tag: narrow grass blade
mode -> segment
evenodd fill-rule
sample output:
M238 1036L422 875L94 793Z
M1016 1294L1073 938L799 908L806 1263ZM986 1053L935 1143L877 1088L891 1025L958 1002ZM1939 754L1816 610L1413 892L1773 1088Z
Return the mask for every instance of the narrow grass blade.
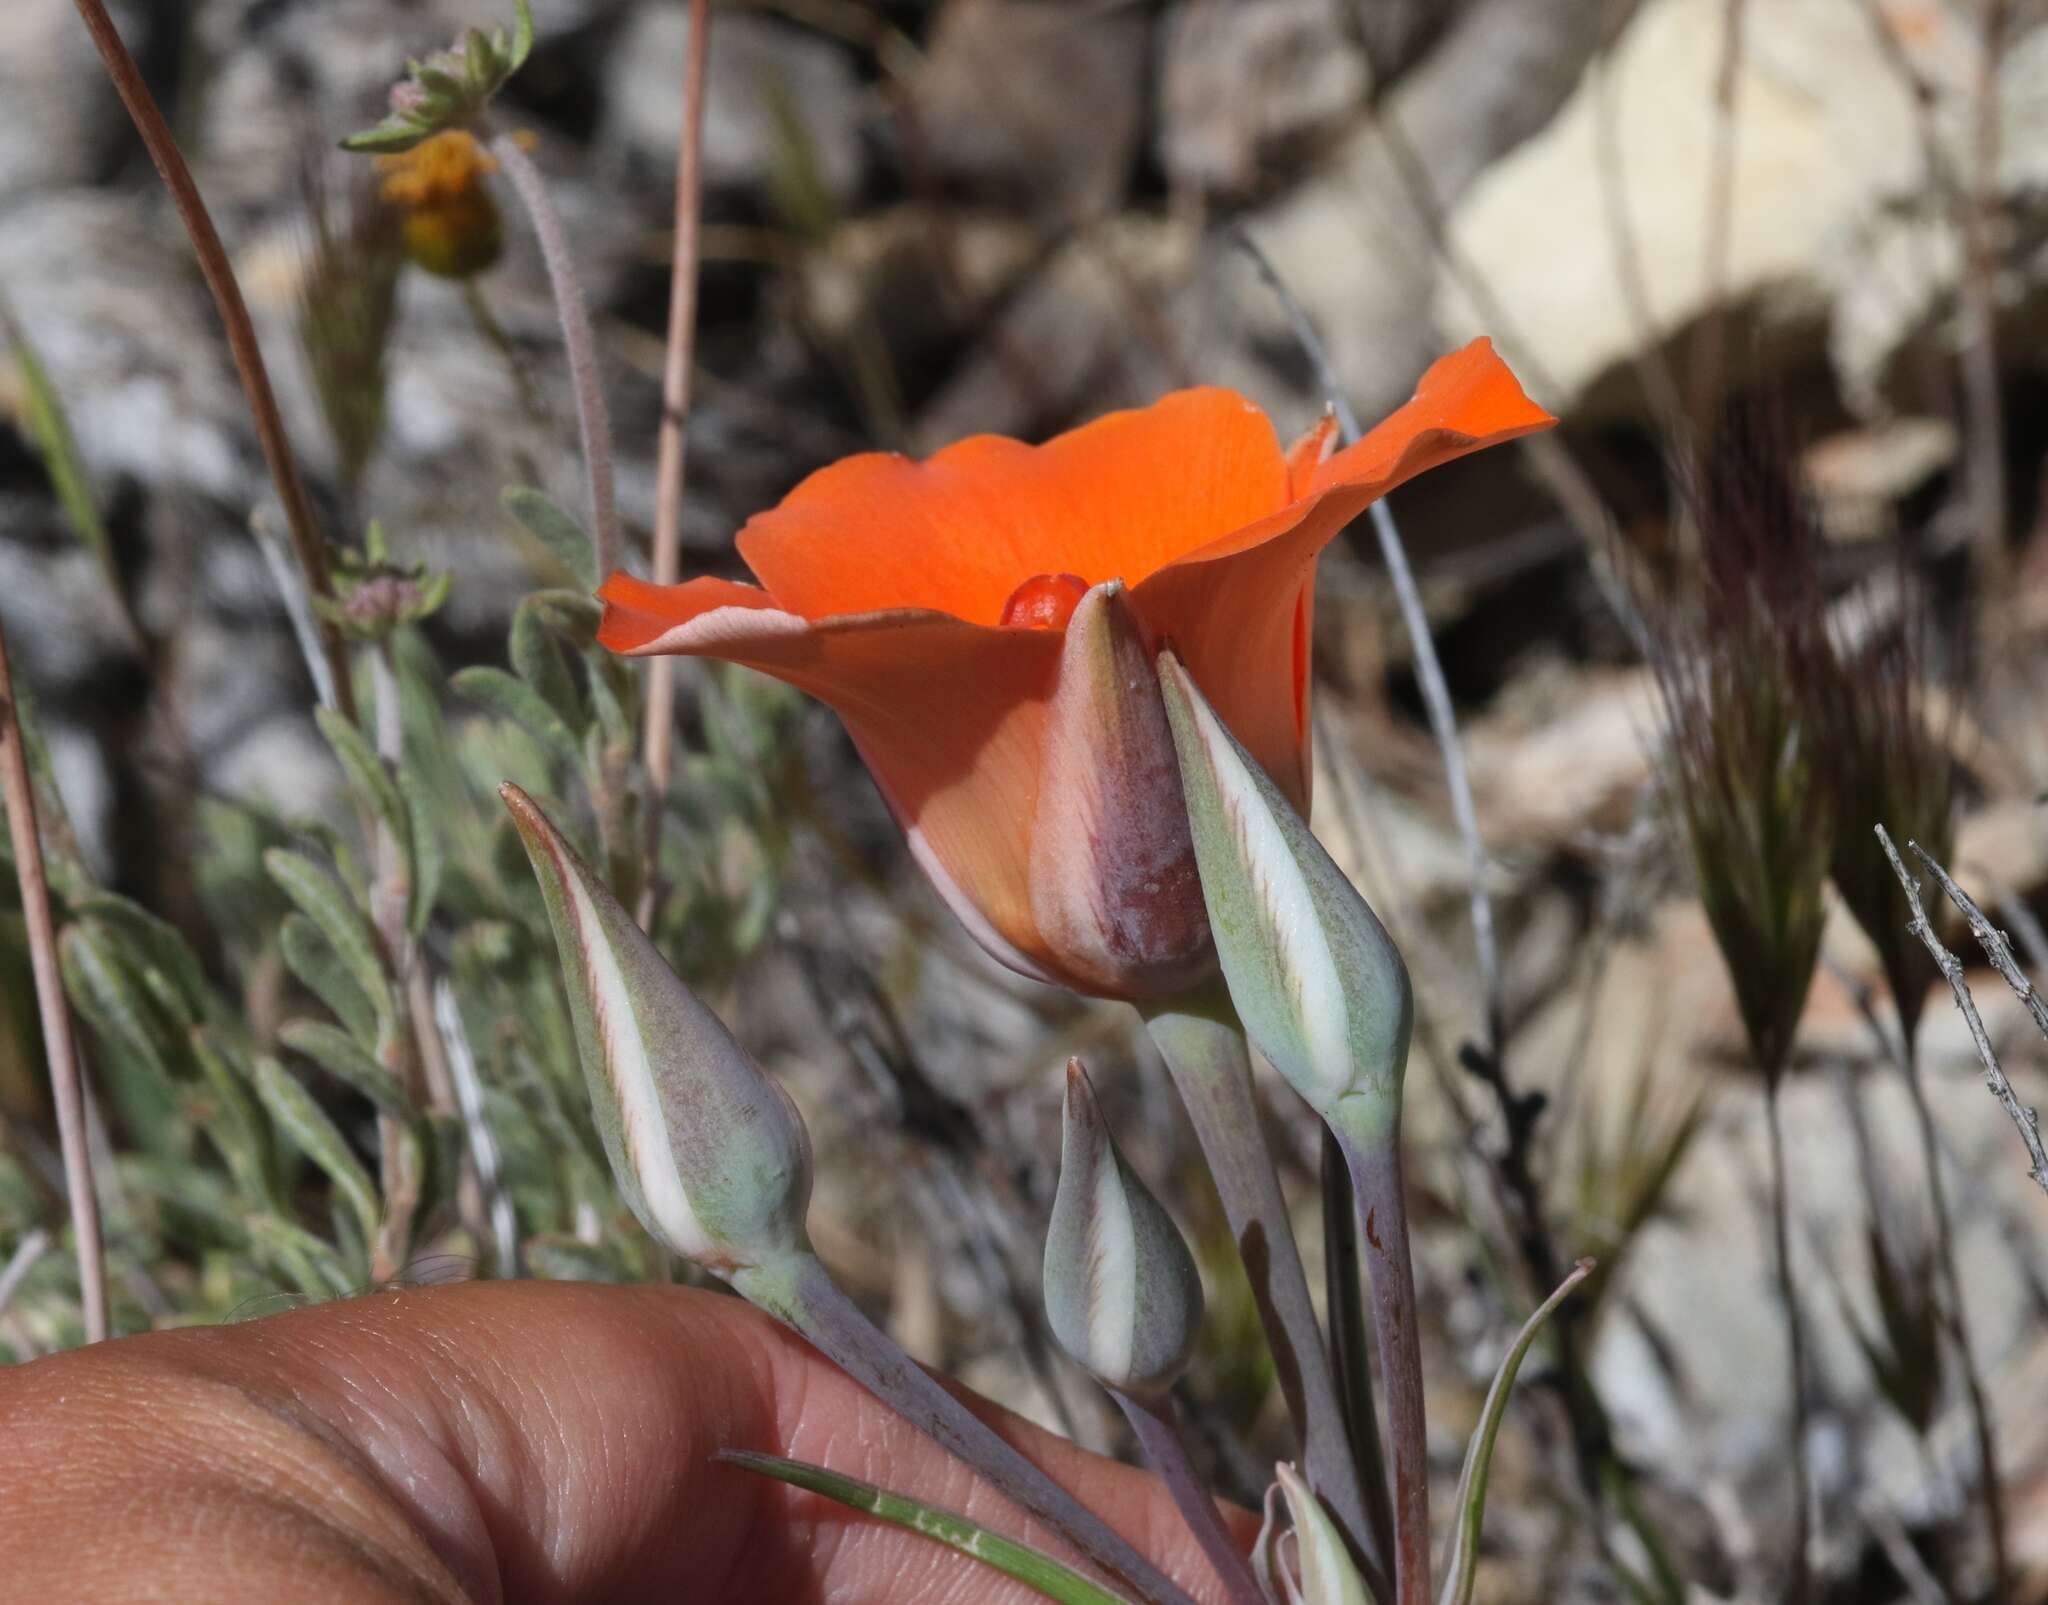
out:
M1503 1360L1491 1386L1469 1446L1456 1499L1456 1522L1443 1569L1444 1582L1437 1605L1469 1605L1473 1591L1491 1458L1508 1397L1521 1364L1541 1327L1561 1304L1595 1269L1594 1260L1582 1259L1559 1286L1528 1319Z
M1128 1605L1127 1601L1039 1551L994 1532L962 1516L818 1466L752 1451L726 1450L715 1456L718 1460L810 1491L941 1543L1065 1605Z

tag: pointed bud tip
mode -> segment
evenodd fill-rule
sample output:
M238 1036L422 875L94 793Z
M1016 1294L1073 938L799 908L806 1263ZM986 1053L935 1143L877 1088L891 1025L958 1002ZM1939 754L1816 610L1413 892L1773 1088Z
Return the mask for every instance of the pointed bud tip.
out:
M499 791L523 840L548 906L594 1116L622 1194L652 1236L672 1251L722 1275L772 1262L807 1248L804 1222L811 1184L812 1160L808 1134L793 1103L671 969L617 899L522 789L507 782Z
M1199 1331L1203 1308L1199 1276L1175 1224L1120 1155L1081 1061L1068 1060L1061 1168L1044 1258L1044 1282L1048 1321L1062 1348L1106 1386L1138 1397L1163 1392L1184 1369Z

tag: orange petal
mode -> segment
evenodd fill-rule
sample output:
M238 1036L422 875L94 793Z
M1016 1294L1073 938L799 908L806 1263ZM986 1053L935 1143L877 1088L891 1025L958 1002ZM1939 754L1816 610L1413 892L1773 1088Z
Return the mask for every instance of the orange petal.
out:
M1035 448L993 435L963 440L921 463L894 454L857 455L805 479L779 507L751 519L737 540L740 553L778 604L808 619L906 606L941 611L976 623L995 623L1016 584L1032 575L1072 573L1091 585L1116 577L1134 585L1167 564L1281 508L1289 498L1287 465L1270 424L1253 404L1229 390L1206 388L1177 392L1144 409L1112 413Z
M1411 400L1358 442L1328 459L1315 473L1311 498L1233 534L1157 573L1134 591L1133 603L1154 638L1169 638L1217 712L1295 804L1306 811L1309 789L1307 670L1302 610L1320 550L1376 498L1415 475L1474 450L1549 426L1555 420L1531 403L1484 338L1431 366Z
M682 654L715 657L763 671L819 698L837 710L933 882L973 934L999 959L1035 979L1063 982L1031 916L1028 844L1037 801L1047 701L1055 684L1064 632L973 625L937 612L901 609L835 618L815 624L782 610L757 588L712 579L660 588L620 573L599 591L607 606L599 639L626 655Z
M1360 439L1325 461L1312 478L1312 492L1343 484L1379 484L1381 492L1422 471L1478 449L1553 426L1557 420L1530 400L1489 339L1481 336L1457 352L1439 359L1427 370L1411 400Z

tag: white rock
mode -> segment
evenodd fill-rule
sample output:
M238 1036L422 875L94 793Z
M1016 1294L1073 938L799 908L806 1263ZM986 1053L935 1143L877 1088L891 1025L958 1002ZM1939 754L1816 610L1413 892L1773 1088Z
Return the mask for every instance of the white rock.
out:
M922 160L935 175L985 193L995 192L1060 220L1100 215L1121 199L1136 154L1143 112L1149 22L1138 7L1084 9L1019 0L947 0L932 27L927 56L912 84Z
M1205 191L1243 193L1251 191L1277 149L1331 128L1361 107L1369 76L1365 55L1351 35L1338 0L1184 0L1162 31L1158 146L1162 165L1173 181Z
M760 15L721 9L712 23L702 147L705 183L712 188L764 191L789 164L789 123L801 133L803 150L833 198L844 201L857 189L862 173L861 94L848 58L838 47L818 35ZM603 135L609 142L663 174L672 176L683 114L683 75L688 52L688 14L681 4L642 6L632 13L613 46Z
M1592 393L1627 367L1635 353L1681 333L1706 313L1712 300L1710 194L1722 121L1715 94L1726 7L1720 0L1650 0L1548 128L1489 170L1451 214L1451 237L1501 311L1498 316L1461 282L1444 282L1436 312L1447 334L1493 333L1551 407L1610 408L1625 399L1617 388ZM1925 155L1911 97L1876 35L1873 8L1854 0L1779 0L1749 26L1736 82L1724 301L1746 320L1734 339L1826 335L1852 400L1870 406L1890 356L1953 287L1957 255L1944 223L1926 222ZM1934 127L1950 162L1962 157L1972 54L1966 25L1945 7L1915 6L1913 28L1894 22L1901 48L1938 92ZM2017 36L2004 59L2007 147L2025 152L2008 162L2004 182L2017 187L2043 159L2026 132L2039 117L2040 31Z

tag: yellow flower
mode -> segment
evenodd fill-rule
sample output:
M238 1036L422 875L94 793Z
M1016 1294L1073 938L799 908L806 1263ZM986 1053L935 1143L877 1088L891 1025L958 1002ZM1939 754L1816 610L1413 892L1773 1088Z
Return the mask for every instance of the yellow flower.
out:
M467 279L491 267L502 253L503 233L499 210L484 181L499 165L467 131L451 130L434 135L407 152L377 158L381 197L403 212L403 237L407 258L427 272L454 279Z

